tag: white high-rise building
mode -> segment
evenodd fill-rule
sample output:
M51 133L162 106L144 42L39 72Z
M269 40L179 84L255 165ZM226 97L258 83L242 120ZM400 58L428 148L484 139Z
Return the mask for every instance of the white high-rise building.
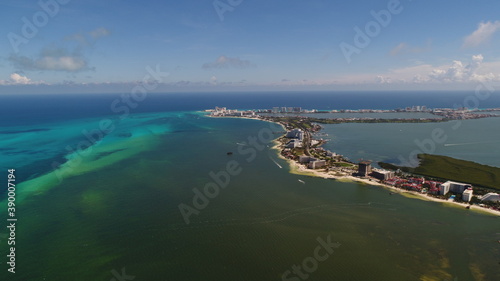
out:
M448 193L448 192L459 193L461 194L462 193L467 189L473 187L469 184L456 182L450 181L448 181L440 185L439 191L440 189L440 195L444 195Z
M473 189L471 188L469 188L465 190L462 194L462 200L468 202L472 199L473 193Z
M488 193L482 197L481 200L482 201L487 201L500 202L500 194L496 193Z

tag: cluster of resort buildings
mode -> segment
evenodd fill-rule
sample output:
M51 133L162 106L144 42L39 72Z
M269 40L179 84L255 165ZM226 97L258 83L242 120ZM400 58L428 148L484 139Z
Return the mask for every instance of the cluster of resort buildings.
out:
M385 170L372 167L371 162L367 161L360 161L357 166L357 171L351 174L358 177L372 178L376 179L385 184L404 189L417 192L443 196L449 194L453 194L449 197L452 201L458 196L465 202L470 202L473 196L473 188L471 184L451 181L441 182L431 180L427 180L423 177L409 177L405 178L397 177L394 171ZM291 151L292 148L303 147L304 136L305 132L296 128L288 131L285 135L285 138L289 139L283 152L284 156L288 158L294 158L298 163L306 165L310 169L314 169L325 168L332 171L329 161L339 157L337 154L322 148L314 148L313 151L322 153L325 157L316 157L304 155L295 156ZM496 202L500 202L500 195L496 193L489 193L478 198L484 202L489 201ZM332 170L343 170L345 173L345 169L337 167Z
M303 147L304 133L304 131L300 129L295 129L288 131L286 134L286 138L289 138L290 140L286 145L287 148L296 148Z
M315 158L317 157L308 156L302 155L304 156L299 156L299 163L306 164L309 169L316 169L325 167L327 165L327 161L323 159Z
M273 107L271 111L273 113L300 113L304 112L301 107Z
M455 199L456 195L460 195L463 202L470 202L473 196L473 188L471 184L451 181L442 182L427 180L423 177L410 177L406 178L396 177L393 171L372 168L370 161L361 161L358 165L358 169L357 176L364 177L373 177L388 185L422 193L426 193L430 194L443 196L451 193L450 199ZM477 198L483 202L500 202L500 194L494 193L487 193L487 194Z
M215 109L213 110L206 110L207 112L211 112L210 116L215 117L255 117L257 116L254 111L250 110L244 111L228 109L225 107L215 107Z
M399 177L395 177L388 180L384 181L384 183L389 185L399 187L408 190L436 195L446 195L450 192L454 194L449 198L454 199L456 195L461 195L461 200L465 202L469 202L472 198L473 194L473 189L470 184L448 181L443 183L435 181L428 181L422 177L412 177L404 179Z
M468 202L472 199L473 191L472 187L470 184L448 181L444 183L435 181L428 181L423 177L414 177L404 178L396 177L394 172L386 170L372 168L370 161L363 161L358 164L358 171L357 176L364 177L370 176L379 180L388 185L423 193L427 193L437 195L445 195L450 192L462 195L462 200Z
M363 161L358 164L358 176L370 176L379 180L388 185L422 193L425 193L444 196L444 195L451 194L450 199L455 199L457 195L461 195L461 200L465 202L470 202L473 196L473 188L471 184L451 181L442 182L427 180L423 177L414 177L404 178L396 177L393 171L384 170L371 168L371 162ZM478 197L479 200L483 202L500 202L500 194L494 193L488 193L483 196Z

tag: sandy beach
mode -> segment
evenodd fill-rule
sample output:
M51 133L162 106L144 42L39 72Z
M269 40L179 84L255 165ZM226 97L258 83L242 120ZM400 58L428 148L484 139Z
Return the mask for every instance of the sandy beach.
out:
M281 155L280 143L276 140L272 149L276 149L278 156L282 159L286 160L290 168L290 173L299 175L317 177L346 182L356 182L375 186L379 186L392 192L400 194L409 198L431 201L442 203L446 206L451 207L458 207L467 210L466 207L470 204L446 200L433 197L426 194L416 192L402 189L379 182L373 179L362 178L351 176L338 176L319 170L315 170L309 169L295 161L286 158ZM473 205L470 205L470 210L496 216L500 216L500 211L494 210Z

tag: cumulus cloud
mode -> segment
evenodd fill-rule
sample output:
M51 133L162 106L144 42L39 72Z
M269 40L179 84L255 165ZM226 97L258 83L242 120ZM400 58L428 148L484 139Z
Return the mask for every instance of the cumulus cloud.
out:
M445 68L441 68L435 69L429 74L429 78L436 81L447 82L475 82L494 81L499 79L499 76L492 73L479 73L478 70L480 69L484 59L482 54L472 56L472 61L467 64L457 60L453 61L452 65Z
M374 81L378 84L397 84L404 83L423 84L428 83L432 84L441 83L466 83L489 82L500 81L500 62L484 62L484 56L480 54L471 57L470 62L465 62L458 60L453 61L451 64L436 66L428 64L421 64L404 68L392 69L385 73L381 73L371 76L371 79L367 79L366 75L358 75L355 77L347 77L340 81L349 81L352 83L369 83Z
M103 27L98 28L87 32L76 33L63 38L67 41L75 41L78 43L71 48L63 48L51 47L43 49L39 54L31 57L26 56L22 56L15 54L11 55L8 59L12 65L21 71L60 71L72 73L89 70L93 70L93 68L89 67L87 58L84 54L91 48L99 38L107 37L111 34L110 30Z
M412 82L417 84L424 83L428 81L428 79L424 78L419 74L417 74L413 77Z
M238 58L231 58L223 55L219 57L218 57L215 62L206 63L202 65L203 70L204 69L212 69L231 68L238 68L242 69L252 67L253 65L247 60L242 60Z
M392 83L392 81L390 77L385 77L381 75L379 75L375 77L375 81L380 84L388 84Z
M26 76L24 76L18 73L12 73L9 78L11 79L9 80L0 80L0 85L34 85L41 84L44 82L42 81L37 82L33 81Z
M8 60L13 64L13 66L21 70L45 70L56 71L77 72L90 69L86 60L82 55L76 52L72 52L72 53L65 49L60 48L58 49L45 49L35 58L30 58L25 56L11 55Z
M14 73L10 75L10 79L12 80L14 84L29 84L31 83L31 79L30 79L25 76L23 76L17 73Z
M479 23L478 28L471 34L465 37L463 45L464 48L476 47L485 43L488 43L491 38L500 28L500 21L493 22L489 21L487 22L483 22Z

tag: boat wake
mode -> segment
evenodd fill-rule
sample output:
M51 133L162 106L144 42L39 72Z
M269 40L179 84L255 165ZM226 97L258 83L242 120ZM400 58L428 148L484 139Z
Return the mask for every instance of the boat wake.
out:
M274 158L269 157L281 170L283 168L278 162L273 159Z
M464 143L448 144L444 144L445 147L452 146L470 145L483 144L493 143L497 143L499 141L490 141L486 142L476 142Z

